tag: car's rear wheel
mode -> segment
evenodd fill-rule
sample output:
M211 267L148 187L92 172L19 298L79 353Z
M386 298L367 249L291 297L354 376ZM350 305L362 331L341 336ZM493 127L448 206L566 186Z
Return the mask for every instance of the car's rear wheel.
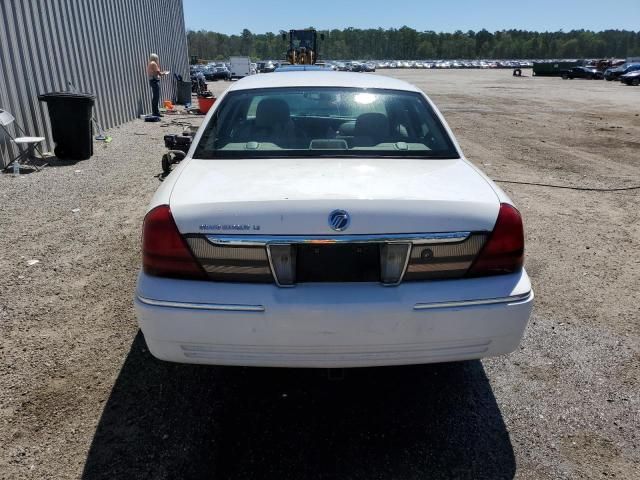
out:
M566 80L570 77L566 74L562 74L562 79L564 80Z
M634 78L633 80L632 78L631 85L634 86L639 86L640 84L640 78Z

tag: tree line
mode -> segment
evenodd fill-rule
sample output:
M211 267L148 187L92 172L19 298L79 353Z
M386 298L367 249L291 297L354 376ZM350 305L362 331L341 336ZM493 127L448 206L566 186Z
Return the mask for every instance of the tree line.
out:
M509 59L598 58L640 56L640 31L610 30L597 32L586 30L574 30L567 32L539 32L519 30L506 30L491 32L486 30L448 33L429 31L421 32L403 25L400 29L362 29L350 28L318 31L325 34L325 40L319 43L319 57L326 59L399 59L413 60L440 59ZM238 35L230 35L204 30L187 32L189 53L201 59L221 60L233 55L249 56L255 59L283 59L287 48L287 42L283 41L279 33L255 34L246 29Z

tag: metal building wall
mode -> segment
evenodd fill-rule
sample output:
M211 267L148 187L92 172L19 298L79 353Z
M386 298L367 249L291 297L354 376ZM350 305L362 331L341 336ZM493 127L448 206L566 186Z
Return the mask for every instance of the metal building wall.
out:
M189 80L187 44L183 12L182 0L0 0L0 107L12 113L29 134L47 137L46 149L53 149L46 105L38 101L37 95L51 91L67 91L69 82L81 91L94 93L97 97L94 114L105 129L124 123L150 111L150 89L146 75L146 65L149 53L158 53L162 70L170 70L173 74L161 79L161 99L173 99L175 92L174 72ZM14 151L6 141L0 141L0 167L5 165Z

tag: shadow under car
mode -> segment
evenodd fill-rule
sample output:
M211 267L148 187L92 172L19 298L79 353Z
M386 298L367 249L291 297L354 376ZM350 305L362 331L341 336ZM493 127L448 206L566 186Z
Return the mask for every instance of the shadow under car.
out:
M515 460L510 439L482 364L478 361L404 367L345 369L343 379L336 379L325 370L222 367L172 364L155 360L147 350L142 334L138 333L106 404L92 443L83 473L83 479L143 478L164 479L212 478L309 479L335 478L470 479L512 479L515 473Z

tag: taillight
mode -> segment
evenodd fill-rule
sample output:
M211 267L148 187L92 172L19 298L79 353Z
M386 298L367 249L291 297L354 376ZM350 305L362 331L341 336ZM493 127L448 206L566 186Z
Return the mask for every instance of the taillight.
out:
M223 282L273 283L273 278L265 246L236 246L212 243L205 236L187 236L186 240L195 257L206 273L209 280Z
M143 270L149 275L190 279L205 279L206 277L203 270L194 258L185 241L178 230L168 205L160 205L149 212L144 219L142 242L143 260Z
M473 277L512 273L522 269L524 258L524 237L522 219L518 210L511 205L502 202L494 228L487 241L466 275Z

